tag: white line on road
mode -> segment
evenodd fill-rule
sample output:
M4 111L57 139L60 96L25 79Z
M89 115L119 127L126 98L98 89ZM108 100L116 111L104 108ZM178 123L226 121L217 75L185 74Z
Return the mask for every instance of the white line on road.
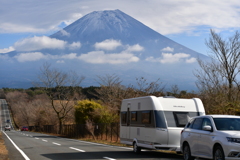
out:
M40 139L36 137L35 137L35 139Z
M47 140L43 139L42 140L42 141L47 142L49 142Z
M107 157L103 157L104 159L113 160L117 160L112 158Z
M56 145L61 145L61 144L53 142L52 143Z
M26 154L15 144L5 132L3 132L7 137L10 141L15 147L22 155L25 159L26 160L30 160Z
M75 150L82 152L86 152L83 150L71 147L68 148Z

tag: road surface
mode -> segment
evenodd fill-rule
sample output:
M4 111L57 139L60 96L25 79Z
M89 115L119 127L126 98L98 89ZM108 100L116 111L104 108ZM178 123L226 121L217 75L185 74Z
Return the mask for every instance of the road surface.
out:
M8 131L4 131L2 128L5 124L7 120L11 120L9 115L9 111L5 100L0 100L1 105L0 112L0 122L2 134L9 153L10 160L66 160L78 160L82 159L87 160L178 160L182 159L182 155L163 153L164 152L147 151L143 151L139 154L133 153L132 148L106 145L71 139L57 137L33 132L19 131L14 130Z

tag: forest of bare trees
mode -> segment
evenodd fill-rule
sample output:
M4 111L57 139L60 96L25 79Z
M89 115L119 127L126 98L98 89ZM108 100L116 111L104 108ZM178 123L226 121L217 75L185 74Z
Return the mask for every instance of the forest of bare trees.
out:
M137 88L130 85L128 87L121 85L121 79L115 74L111 75L97 76L98 87L93 87L93 86L82 88L75 84L67 86L67 84L71 84L65 78L65 73L53 69L47 64L43 64L43 72L40 76L44 84L37 84L36 87L25 89L14 89L4 88L4 92L9 105L11 108L12 114L17 127L25 126L55 125L59 125L59 133L61 133L61 125L65 124L88 123L108 123L119 122L119 113L122 99L144 96L151 95L159 96L170 95L183 98L190 98L198 96L193 93L189 93L186 91L179 91L177 86L172 87L172 91L164 92L164 87L158 79L154 82L149 82L144 77L136 78ZM78 110L79 106L82 107L82 115L90 115L95 118L88 118L80 121L75 116L79 114ZM82 77L78 78L74 81L80 83L83 79ZM63 84L62 80L65 80ZM85 111L83 108L85 105Z

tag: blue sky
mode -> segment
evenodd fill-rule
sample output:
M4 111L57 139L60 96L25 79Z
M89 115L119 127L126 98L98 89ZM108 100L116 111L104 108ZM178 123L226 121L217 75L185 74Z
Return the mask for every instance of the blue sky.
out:
M200 53L207 54L208 50L205 45L205 41L209 36L210 29L212 29L226 37L233 35L234 31L239 30L240 24L240 4L238 0L154 0L50 0L52 1L44 0L41 1L37 0L0 0L0 49L0 54L5 54L10 51L14 50L14 47L18 41L35 36L48 36L85 15L93 11L110 10L118 9L124 12L163 35L187 47Z

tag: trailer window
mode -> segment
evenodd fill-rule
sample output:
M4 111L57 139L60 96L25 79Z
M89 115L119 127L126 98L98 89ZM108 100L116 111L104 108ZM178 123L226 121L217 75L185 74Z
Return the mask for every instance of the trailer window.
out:
M142 120L142 124L150 124L151 122L151 112L149 111L142 111L142 116L141 114Z
M186 126L186 128L193 128L191 127L193 124L195 119L191 119Z
M127 112L121 112L121 122L122 124L126 124L127 122Z
M180 124L178 123L177 122L175 118L174 113L175 112L170 111L164 111L165 116L166 118L167 126L169 127L179 127L178 125ZM189 119L192 117L198 116L198 112L176 112L177 113L186 113L184 114L188 113L187 114L189 117ZM180 123L181 124L183 125L182 120ZM184 124L185 125L187 122Z
M155 116L156 126L158 128L167 128L166 125L166 124L163 111L154 111Z
M137 112L136 111L132 111L131 114L131 121L137 121Z
M190 118L188 114L188 112L173 112L174 116L174 118L176 122L177 127L184 127L188 122Z

